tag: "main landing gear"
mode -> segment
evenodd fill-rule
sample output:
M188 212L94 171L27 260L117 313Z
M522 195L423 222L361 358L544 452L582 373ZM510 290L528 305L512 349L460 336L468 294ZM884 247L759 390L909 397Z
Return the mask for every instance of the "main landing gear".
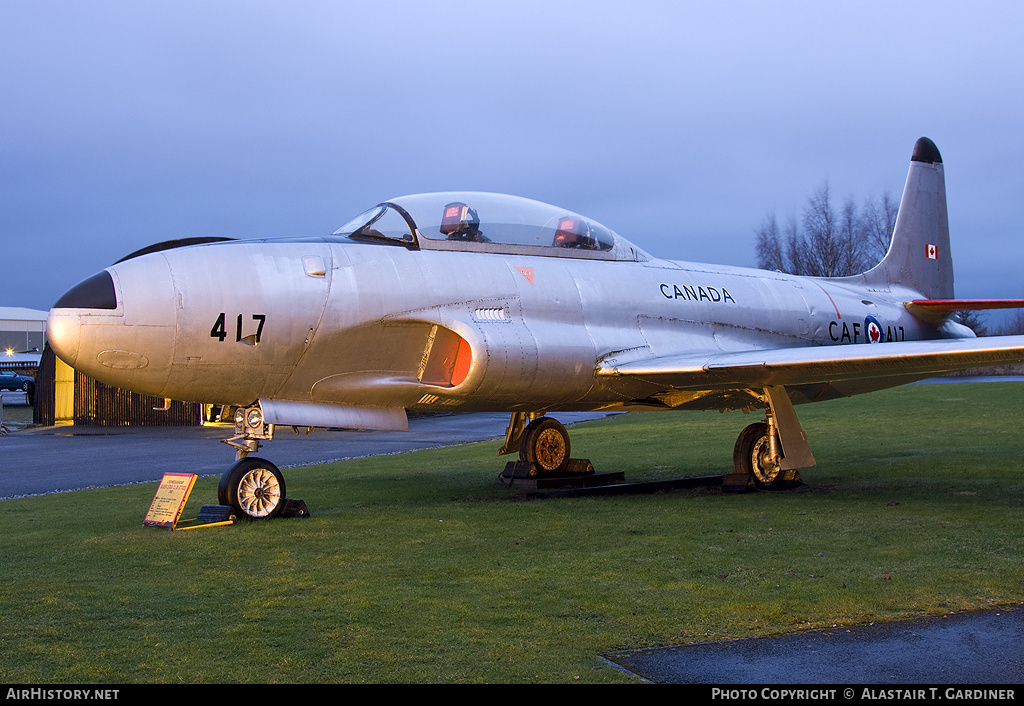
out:
M765 490L786 488L801 482L799 468L813 466L815 462L788 395L783 386L766 388L760 397L766 408L766 421L749 425L740 434L734 447L733 460L733 473L726 475L723 481L723 492L743 492L749 489Z
M514 412L511 416L504 444L498 453L502 455L518 452L520 461L508 463L503 474L507 478L520 477L554 476L562 474L579 474L593 473L593 468L588 460L570 458L571 447L568 432L562 424L555 419L538 413Z
M786 389L782 386L771 386L750 393L765 406L765 421L751 424L741 432L734 446L732 473L725 475L722 481L723 492L734 492L788 488L801 482L799 470L816 464ZM574 474L594 474L593 467L588 460L570 458L569 432L556 420L538 413L517 412L512 414L506 432L505 443L499 451L499 455L518 452L520 461L507 464L502 476L510 481L514 478L568 477Z

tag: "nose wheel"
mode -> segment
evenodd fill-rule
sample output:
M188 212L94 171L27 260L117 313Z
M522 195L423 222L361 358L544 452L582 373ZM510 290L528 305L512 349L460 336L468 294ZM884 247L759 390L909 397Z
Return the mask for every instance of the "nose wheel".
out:
M252 520L270 519L279 515L284 507L286 495L284 478L279 469L268 461L255 457L247 457L239 460L222 475L218 490L218 498L221 505L231 506L237 516Z

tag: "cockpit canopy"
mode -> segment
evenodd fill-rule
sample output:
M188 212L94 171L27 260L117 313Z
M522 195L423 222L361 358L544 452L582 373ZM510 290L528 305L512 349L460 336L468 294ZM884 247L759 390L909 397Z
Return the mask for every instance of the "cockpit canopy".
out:
M355 240L397 244L419 249L472 251L615 260L647 260L647 256L626 240L601 224L569 211L529 199L499 194L472 192L446 192L405 196L382 203L352 219L333 234Z

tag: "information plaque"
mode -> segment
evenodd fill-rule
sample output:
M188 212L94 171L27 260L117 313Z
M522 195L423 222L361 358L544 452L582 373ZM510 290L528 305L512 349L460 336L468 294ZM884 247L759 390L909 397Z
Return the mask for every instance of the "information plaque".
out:
M197 474L175 473L165 473L143 521L144 526L157 526L173 530L178 521L197 478Z

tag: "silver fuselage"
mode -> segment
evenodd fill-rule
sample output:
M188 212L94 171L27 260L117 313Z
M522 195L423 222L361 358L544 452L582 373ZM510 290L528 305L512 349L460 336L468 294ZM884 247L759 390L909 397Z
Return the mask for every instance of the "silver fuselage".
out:
M958 325L929 326L908 313L903 304L918 295L897 286L871 291L852 279L816 279L749 269L650 259L629 261L427 250L322 238L208 244L144 255L107 268L114 281L117 307L109 310L58 308L50 312L49 339L60 357L83 373L122 388L171 399L243 406L264 399L420 410L477 411L530 411L632 408L650 403L642 380L596 377L601 362L690 352L713 354L743 350L869 344L869 321L877 322L883 341L907 341L972 334ZM423 374L436 327L458 334L472 351L463 377L441 385ZM864 392L907 382L903 376L793 390L795 402ZM727 394L681 396L667 406L721 408L737 406Z

